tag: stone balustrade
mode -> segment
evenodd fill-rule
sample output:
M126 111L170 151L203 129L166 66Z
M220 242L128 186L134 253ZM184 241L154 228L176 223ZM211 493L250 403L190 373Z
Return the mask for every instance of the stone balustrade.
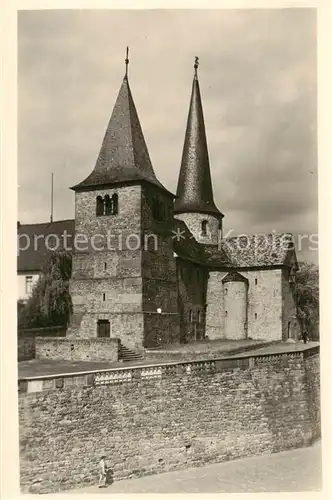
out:
M18 389L19 393L27 393L66 388L73 386L92 386L126 384L141 380L152 380L157 381L165 378L179 376L192 376L207 373L213 374L227 370L252 368L264 364L280 364L280 367L286 367L290 359L299 359L299 361L306 357L319 353L319 346L315 346L298 352L285 352L269 354L248 354L236 357L202 360L194 360L190 362L176 362L144 365L88 371L72 373L65 373L54 375L41 375L30 377L19 378L18 383Z

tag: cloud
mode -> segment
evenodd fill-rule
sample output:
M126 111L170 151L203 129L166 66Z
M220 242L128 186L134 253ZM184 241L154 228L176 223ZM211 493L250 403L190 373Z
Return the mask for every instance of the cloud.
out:
M19 120L19 218L24 222L42 222L49 217L51 171L55 173L55 218L68 218L74 215L74 195L68 188L85 178L94 166L124 72L125 46L130 45L130 84L156 174L168 189L175 192L180 164L191 89L194 55L200 56L199 76L205 116L216 205L225 213L225 225L241 232L270 231L279 227L283 230L315 232L317 223L316 67L316 26L315 11L311 9L184 11L178 10L152 11L19 11L19 70L18 74Z

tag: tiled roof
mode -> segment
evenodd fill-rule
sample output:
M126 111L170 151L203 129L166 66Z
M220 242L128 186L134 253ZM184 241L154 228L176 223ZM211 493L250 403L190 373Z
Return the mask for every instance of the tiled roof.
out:
M126 182L130 182L143 181L151 183L168 192L158 180L153 169L129 85L127 77L125 77L122 84L109 122L94 170L86 179L72 188L73 190L77 190Z
M223 239L218 247L205 245L204 254L204 262L211 267L223 267L223 262L226 254L229 267L236 268L243 268L287 265L289 256L293 250L292 235L289 233L269 234L262 234L227 238Z
M47 246L51 249L59 242L58 250L63 250L64 241L63 234L74 235L74 220L70 219L45 223L31 224L23 224L18 227L18 248L17 269L19 272L40 271L44 263L48 252ZM72 245L72 240L70 237L67 241L68 245Z
M207 143L203 112L198 79L196 73L195 75L192 88L192 92L186 132L177 190L177 198L174 206L175 212L190 212L209 213L223 216L217 208L214 203Z

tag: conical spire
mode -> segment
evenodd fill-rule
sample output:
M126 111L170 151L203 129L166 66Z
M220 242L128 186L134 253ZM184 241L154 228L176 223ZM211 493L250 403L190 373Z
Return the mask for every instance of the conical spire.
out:
M72 188L73 190L85 189L91 187L104 186L117 183L137 181L145 181L155 185L164 190L167 191L161 183L157 179L153 169L139 120L129 85L128 78L128 50L127 48L126 61L126 72L110 119L98 157L95 167L91 174L83 181Z
M197 56L194 64L195 72L193 81L191 99L188 118L185 138L180 172L179 177L177 191L177 198L174 205L174 213L180 213L189 212L208 213L222 215L214 204L208 152L203 111L197 74L198 62Z

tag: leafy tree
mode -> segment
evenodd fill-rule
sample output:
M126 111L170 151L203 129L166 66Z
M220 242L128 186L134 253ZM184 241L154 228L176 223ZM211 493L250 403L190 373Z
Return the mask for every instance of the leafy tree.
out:
M19 312L18 319L19 327L31 328L35 327L58 326L67 324L72 310L72 304L69 289L69 280L71 275L72 259L71 254L67 252L51 252L44 264L41 276L34 288L31 296L24 307Z
M296 280L294 290L294 294L298 310L299 316L302 317L302 327L306 328L310 339L319 340L319 270L318 266L312 263L303 262L299 262L299 270L296 274Z

